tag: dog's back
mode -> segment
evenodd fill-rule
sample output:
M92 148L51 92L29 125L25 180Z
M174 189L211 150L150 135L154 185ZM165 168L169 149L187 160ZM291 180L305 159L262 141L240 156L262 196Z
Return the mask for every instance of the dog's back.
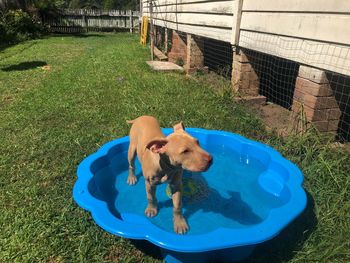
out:
M158 139L165 138L165 136L162 132L159 124L156 118L149 116L142 116L132 120L126 122L132 125L129 136L130 136L130 142L136 146L137 152L140 158L145 150L148 143L153 140Z

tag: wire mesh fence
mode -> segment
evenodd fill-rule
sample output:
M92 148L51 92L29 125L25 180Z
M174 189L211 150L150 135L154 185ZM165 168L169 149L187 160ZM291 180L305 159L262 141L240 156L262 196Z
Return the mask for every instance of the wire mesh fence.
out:
M235 51L243 53L246 58L240 67L248 65L257 77L258 94L265 96L267 101L282 106L296 116L302 114L305 122L305 130L309 127L315 127L322 132L336 134L339 141L350 141L350 69L345 67L350 59L349 48L333 44L302 41L293 39L289 40L281 36L266 37L265 35L253 34L241 34L240 46L233 48L231 43L215 40L210 38L194 36L201 53L204 67L229 79L235 71L234 63ZM159 26L155 26L156 46L162 51L167 54L170 60L182 66L189 62L188 57L190 51L188 33L169 29ZM252 43L258 43L260 50L247 48ZM245 72L241 71L241 75L243 86L248 75L244 77ZM273 50L268 49L273 45ZM349 71L348 75L344 74Z
M304 114L306 123L310 126L315 126L320 132L330 132L336 134L339 141L350 141L350 73L349 69L346 65L350 59L349 47L330 43L303 40L288 38L281 36L268 36L261 34L254 34L250 32L241 33L240 45L248 47L253 43L259 43L259 48L260 52L245 48L242 49L244 53L259 77L260 83L259 90L262 95L266 96L267 100L282 106L297 114Z
M203 59L204 66L210 70L227 78L231 78L232 71L233 55L232 45L230 43L204 37L194 36L198 45L199 43ZM170 58L175 57L174 62L182 66L186 63L188 49L187 51L188 34L184 32L174 30L159 26L155 26L154 32L155 36L155 46L163 52L169 54Z
M350 76L347 76L332 72L326 72L330 85L336 100L341 112L340 121L338 127L338 138L343 141L350 141Z
M288 60L258 52L251 50L246 49L242 49L244 53L248 58L253 68L258 76L260 82L259 91L260 94L266 96L267 100L282 106L290 110L293 102L293 95L295 86L296 78L298 74L299 66L297 63Z
M204 38L204 62L205 66L208 66L209 70L213 71L227 78L231 78L232 67L233 59L233 50L231 44L226 42L216 40L208 38Z

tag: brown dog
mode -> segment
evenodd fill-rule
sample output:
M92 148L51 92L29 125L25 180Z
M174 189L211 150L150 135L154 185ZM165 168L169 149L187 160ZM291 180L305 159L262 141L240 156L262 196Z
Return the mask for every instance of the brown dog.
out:
M132 121L127 121L132 124L130 131L130 143L128 153L129 169L129 173L127 181L128 185L134 185L137 179L134 173L134 164L136 153L141 164L146 186L146 191L148 203L145 213L148 217L154 217L157 213L157 201L155 196L156 190L156 185L168 181L172 192L173 208L174 230L176 233L183 234L188 230L188 226L182 212L182 174L184 169L195 172L205 171L211 163L212 157L199 146L198 140L192 137L185 131L182 123L179 123L174 126L174 132L166 137L161 130L158 122L154 117L148 116L142 116Z

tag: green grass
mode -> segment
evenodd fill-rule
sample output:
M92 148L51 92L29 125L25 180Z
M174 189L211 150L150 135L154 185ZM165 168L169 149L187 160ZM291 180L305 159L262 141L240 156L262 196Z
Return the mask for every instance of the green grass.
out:
M304 262L309 261L346 262L350 261L350 176L350 156L343 151L331 148L327 142L311 134L298 138L281 139L265 131L260 120L241 105L233 103L227 91L227 84L222 79L215 84L206 82L203 76L193 79L180 74L166 74L151 72L145 63L148 58L148 49L139 46L137 36L124 33L84 36L55 36L27 42L0 51L0 217L0 262L158 262L156 249L141 242L132 242L106 233L96 225L89 214L74 203L71 192L75 179L75 169L83 158L95 151L104 143L115 138L127 135L129 126L124 121L145 114L157 116L162 126L167 127L182 119L187 126L227 130L270 144L299 165L305 175L305 187L308 191L309 203L306 211L276 238L258 247L249 262ZM42 65L49 65L49 70L43 70Z

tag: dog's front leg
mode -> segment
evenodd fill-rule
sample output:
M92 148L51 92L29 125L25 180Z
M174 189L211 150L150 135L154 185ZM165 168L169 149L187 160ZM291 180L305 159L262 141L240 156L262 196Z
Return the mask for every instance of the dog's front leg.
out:
M145 211L145 214L149 217L153 217L156 215L157 215L158 210L157 209L157 201L155 196L156 192L156 185L152 184L151 184L150 180L146 179L145 181L146 187L146 191L148 203L148 205Z
M188 225L183 215L182 210L182 172L173 177L170 183L171 193L172 191L173 211L174 231L179 234L185 234L188 230Z

